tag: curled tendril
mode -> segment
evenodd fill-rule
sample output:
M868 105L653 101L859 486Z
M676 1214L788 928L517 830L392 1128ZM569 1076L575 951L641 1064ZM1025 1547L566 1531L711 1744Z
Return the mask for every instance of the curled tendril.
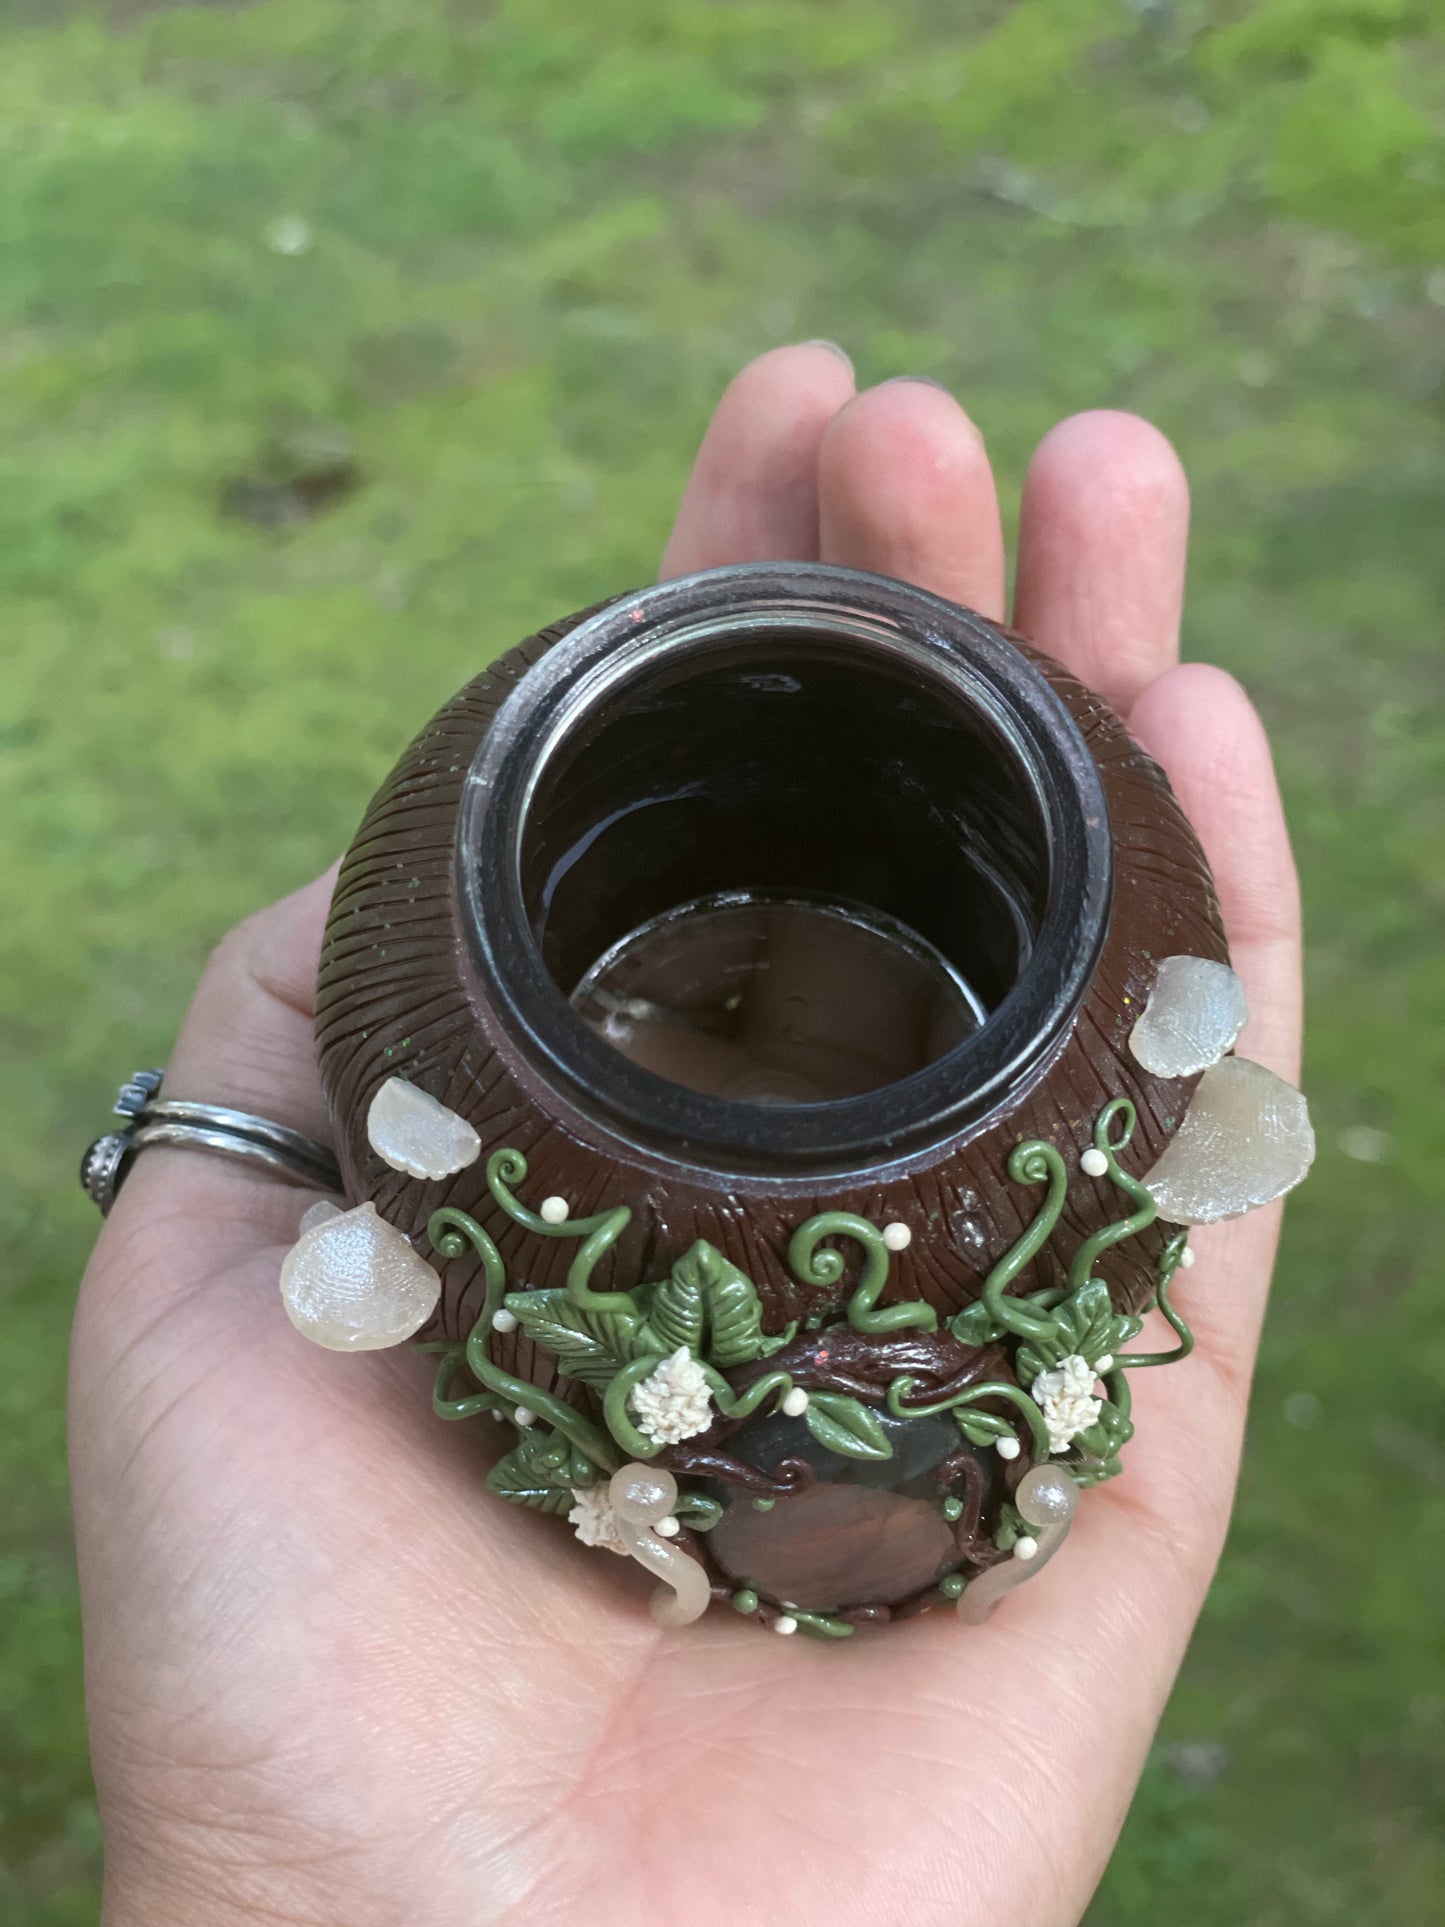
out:
M1135 1107L1127 1098L1119 1097L1106 1104L1095 1123L1094 1146L1105 1158L1109 1180L1133 1202L1135 1209L1132 1214L1105 1227L1080 1244L1070 1264L1069 1289L1076 1289L1089 1281L1095 1263L1103 1251L1147 1228L1157 1216L1157 1206L1152 1196L1141 1183L1120 1168L1116 1155L1131 1141L1136 1121ZM1111 1137L1111 1129L1116 1119L1122 1120L1122 1128L1117 1137Z
M1055 1147L1039 1139L1017 1144L1008 1161L1008 1174L1013 1181L1034 1186L1047 1183L1048 1191L1043 1204L1023 1234L991 1270L980 1294L993 1320L1016 1336L1033 1339L1049 1336L1053 1329L1053 1321L1008 1295L1008 1287L1024 1270L1042 1249L1058 1223L1067 1190L1068 1176L1062 1157Z
M569 1440L587 1459L611 1473L621 1462L609 1438L571 1405L498 1368L487 1355L487 1341L506 1289L505 1269L495 1243L476 1221L453 1206L435 1210L428 1222L428 1239L442 1257L458 1257L469 1244L482 1261L486 1286L483 1307L462 1348L450 1349L442 1357L433 1394L433 1407L442 1418L465 1418L501 1402L533 1412ZM455 1400L448 1395L456 1367L464 1360L472 1376L488 1393Z
M776 1370L763 1374L741 1393L735 1393L727 1380L713 1367L702 1361L700 1367L720 1412L729 1420L740 1420L752 1416L772 1394L776 1394L773 1411L779 1410L788 1393L793 1389L793 1379L787 1372Z
M597 1293L590 1291L589 1278L597 1263L609 1252L631 1220L630 1208L623 1206L587 1218L551 1223L522 1204L512 1189L525 1181L529 1167L523 1153L506 1147L493 1153L488 1159L486 1173L488 1188L497 1205L519 1226L538 1236L584 1240L569 1270L566 1287L570 1299L579 1309L636 1318L637 1307L630 1293Z
M604 1396L604 1417L612 1436L624 1450L634 1458L648 1460L657 1456L663 1448L633 1422L628 1407L631 1392L664 1362L660 1354L644 1354L624 1364L608 1384Z
M830 1211L807 1220L794 1234L788 1247L788 1262L796 1277L805 1284L826 1287L839 1283L845 1267L841 1252L821 1245L822 1240L833 1235L852 1238L865 1248L864 1270L848 1302L847 1317L851 1328L872 1336L914 1327L930 1332L937 1328L937 1312L918 1300L878 1309L878 1300L887 1284L890 1256L878 1227L851 1213Z
M1179 1338L1180 1343L1170 1350L1152 1353L1125 1353L1116 1355L1115 1363L1121 1370L1155 1366L1179 1361L1189 1356L1195 1345L1194 1334L1182 1316L1173 1305L1169 1295L1174 1278L1181 1264L1188 1237L1188 1230L1180 1230L1166 1245L1160 1264L1160 1273L1155 1302L1157 1307Z
M1051 1449L1048 1426L1036 1401L1018 1386L1000 1381L989 1382L974 1386L945 1400L923 1405L909 1405L905 1402L916 1381L910 1376L902 1375L890 1383L886 1397L887 1408L897 1418L920 1418L948 1411L957 1414L988 1399L1001 1399L1016 1407L1027 1422L1039 1457L1048 1458ZM1012 1428L1000 1421L997 1436ZM979 1413L980 1420L997 1416Z
M695 1532L704 1533L712 1530L722 1518L724 1507L720 1501L700 1493L680 1492L674 1508L674 1514L682 1525Z

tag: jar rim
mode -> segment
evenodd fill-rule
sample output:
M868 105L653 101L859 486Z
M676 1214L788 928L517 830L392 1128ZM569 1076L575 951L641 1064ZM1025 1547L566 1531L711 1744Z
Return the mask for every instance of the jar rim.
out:
M1045 676L999 630L972 612L900 581L822 564L759 563L706 571L624 595L583 620L523 676L498 711L465 776L456 835L455 876L465 957L505 1036L535 1070L585 1116L635 1148L723 1176L832 1177L879 1167L969 1134L1008 1101L1060 1048L1083 1001L1107 935L1113 891L1113 855L1104 785L1078 724ZM1004 747L1038 802L1047 843L1048 889L1031 955L987 1021L941 1057L903 1078L861 1095L804 1104L758 1105L692 1091L630 1061L594 1032L547 970L527 913L521 869L522 838L542 774L583 717L683 649L715 662L718 644L769 632L868 648L972 712Z

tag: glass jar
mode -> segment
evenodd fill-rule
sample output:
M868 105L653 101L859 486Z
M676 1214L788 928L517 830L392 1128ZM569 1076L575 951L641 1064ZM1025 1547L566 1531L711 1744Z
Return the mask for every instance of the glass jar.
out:
M1049 1146L1064 1172L1051 1225L1011 1288L1063 1299L1084 1248L1115 1315L1132 1315L1156 1296L1166 1229L1150 1222L1113 1242L1122 1202L1113 1172L1146 1173L1180 1124L1196 1078L1152 1076L1126 1047L1162 956L1227 959L1215 895L1200 848L1160 772L1104 704L1055 664L983 618L898 582L816 565L764 564L709 572L629 594L531 636L478 677L421 732L371 805L338 879L319 975L318 1051L348 1189L424 1250L439 1206L475 1220L506 1270L515 1311L486 1321L490 1367L597 1418L605 1387L561 1368L519 1292L566 1292L583 1244L566 1230L606 1219L606 1290L651 1292L702 1248L752 1286L764 1353L725 1368L734 1404L767 1367L813 1415L789 1451L781 1404L672 1442L654 1456L690 1485L718 1537L683 1531L718 1591L779 1619L821 1612L849 1625L950 1595L938 1582L996 1564L1020 1479L1047 1453L1034 1435L1010 1458L902 1407L970 1385L1015 1382L1014 1360L986 1319L956 1324L1039 1219L1038 1181L1009 1168L1021 1144ZM368 1140L370 1102L395 1077L416 1085L474 1127L484 1157L435 1182L392 1169ZM469 1244L446 1261L434 1337L465 1346L487 1302L486 1252ZM841 1450L825 1418L862 1404L888 1452ZM877 1229L887 1280L844 1231L818 1232L800 1260L799 1228L841 1217ZM1098 1149L1104 1116L1131 1123ZM1008 1398L967 1407L997 1419Z

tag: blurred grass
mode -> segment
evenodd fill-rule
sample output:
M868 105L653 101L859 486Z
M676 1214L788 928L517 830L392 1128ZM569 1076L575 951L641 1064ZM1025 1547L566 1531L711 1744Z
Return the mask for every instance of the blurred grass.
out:
M547 618L651 572L694 440L726 376L765 344L824 333L845 342L865 379L924 372L954 385L989 436L1010 511L1030 445L1059 413L1096 404L1142 409L1176 438L1195 479L1197 532L1187 648L1241 674L1273 726L1307 890L1317 1175L1289 1218L1234 1538L1092 1922L1210 1927L1427 1927L1445 1876L1445 1679L1439 1634L1445 1482L1439 1222L1445 1018L1442 660L1445 314L1445 25L1424 0L1026 1L961 8L944 0L500 0L275 0L194 7L11 0L0 20L0 722L6 826L0 989L13 1180L3 1192L5 1359L0 1405L0 1920L61 1927L94 1919L99 1844L84 1759L60 1424L68 1302L94 1226L70 1173L120 1074L163 1058L206 949L236 916L324 867L412 727L492 653Z

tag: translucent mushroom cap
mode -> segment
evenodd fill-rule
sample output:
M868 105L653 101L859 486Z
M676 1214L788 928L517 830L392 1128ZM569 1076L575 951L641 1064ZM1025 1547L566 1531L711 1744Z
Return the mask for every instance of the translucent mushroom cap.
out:
M1248 1019L1248 1008L1242 983L1228 964L1193 956L1177 955L1162 959L1146 1007L1130 1033L1130 1052L1144 1069L1159 1077L1176 1078L1195 1074L1218 1062L1233 1046Z
M439 1274L414 1251L406 1237L379 1215L370 1200L355 1209L326 1216L304 1231L283 1262L280 1281L283 1303L290 1321L307 1337L327 1349L350 1352L383 1349L410 1339L433 1316L442 1287Z
M1231 1055L1204 1072L1176 1135L1144 1180L1164 1221L1180 1225L1205 1224L1233 1217L1276 1199L1303 1179L1313 1161L1315 1146L1306 1100L1300 1092L1260 1064Z
M391 1077L378 1088L367 1113L367 1130L369 1145L391 1168L423 1180L439 1180L470 1166L480 1156L481 1142L476 1130L461 1116L434 1097L400 1077Z

